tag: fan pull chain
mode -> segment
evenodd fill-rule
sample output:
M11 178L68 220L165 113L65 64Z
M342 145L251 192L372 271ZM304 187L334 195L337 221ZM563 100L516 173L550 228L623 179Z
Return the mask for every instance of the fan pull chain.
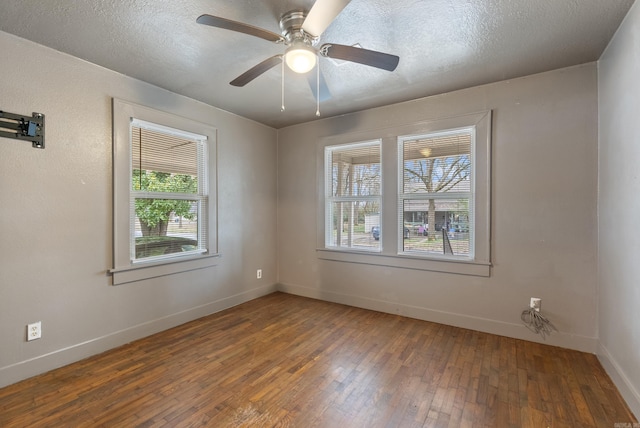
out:
M316 117L320 117L320 112L319 108L320 100L320 77L319 60L316 65L316 71L317 75L316 84L316 108L317 106L316 113Z
M284 85L285 66L285 62L283 57L282 59L281 66L282 74L281 72L282 77L281 94L281 112L285 112L285 104Z

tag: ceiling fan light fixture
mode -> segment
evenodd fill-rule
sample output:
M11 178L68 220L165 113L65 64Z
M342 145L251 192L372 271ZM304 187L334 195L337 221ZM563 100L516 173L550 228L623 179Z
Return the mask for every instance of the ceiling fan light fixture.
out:
M288 48L285 53L285 61L288 67L294 72L302 74L306 73L315 67L317 60L317 55L313 48L303 43L296 43Z

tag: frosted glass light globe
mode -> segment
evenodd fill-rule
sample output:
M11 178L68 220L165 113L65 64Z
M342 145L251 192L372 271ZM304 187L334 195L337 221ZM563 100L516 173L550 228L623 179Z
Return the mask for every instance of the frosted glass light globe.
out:
M310 47L304 44L294 44L285 51L285 61L288 67L293 71L297 73L306 73L315 67L317 59L315 51Z

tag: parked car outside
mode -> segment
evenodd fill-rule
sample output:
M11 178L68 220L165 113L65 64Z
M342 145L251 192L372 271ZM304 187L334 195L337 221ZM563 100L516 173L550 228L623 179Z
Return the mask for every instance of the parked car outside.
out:
M456 232L463 232L468 233L469 231L469 224L465 222L454 222L450 224L450 226L449 231Z
M380 238L380 226L373 226L371 231L373 239L375 240L379 240ZM406 240L409 236L409 229L406 227L404 227L404 237Z

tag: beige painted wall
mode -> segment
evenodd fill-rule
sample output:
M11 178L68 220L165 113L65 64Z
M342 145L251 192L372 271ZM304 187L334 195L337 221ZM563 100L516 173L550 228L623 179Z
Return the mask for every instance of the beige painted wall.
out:
M600 60L599 65L599 238L599 257L598 270L599 292L599 327L600 347L597 352L601 360L637 416L640 416L640 242L638 235L640 204L640 100L640 4L636 2Z
M282 129L278 138L278 265L280 288L288 292L536 341L542 340L521 324L520 315L531 297L541 297L543 311L560 330L548 339L547 343L594 352L597 344L596 260L597 110L597 82L596 63L585 65L469 89ZM450 117L489 109L493 111L491 238L493 267L489 278L320 260L316 251L321 244L316 241L317 205L317 142L320 138L346 133L355 133L416 122ZM385 203L392 213L397 202L390 197Z
M0 49L5 58L0 62L0 110L29 115L35 111L46 114L46 150L32 149L30 143L0 138L0 384L1 386L275 290L276 279L276 131L256 123L1 32ZM106 273L112 266L111 97L116 97L205 122L218 129L218 181L219 249L222 255L216 267L113 287ZM26 343L26 323L42 321L43 339ZM256 268L263 268L263 280L256 280Z

